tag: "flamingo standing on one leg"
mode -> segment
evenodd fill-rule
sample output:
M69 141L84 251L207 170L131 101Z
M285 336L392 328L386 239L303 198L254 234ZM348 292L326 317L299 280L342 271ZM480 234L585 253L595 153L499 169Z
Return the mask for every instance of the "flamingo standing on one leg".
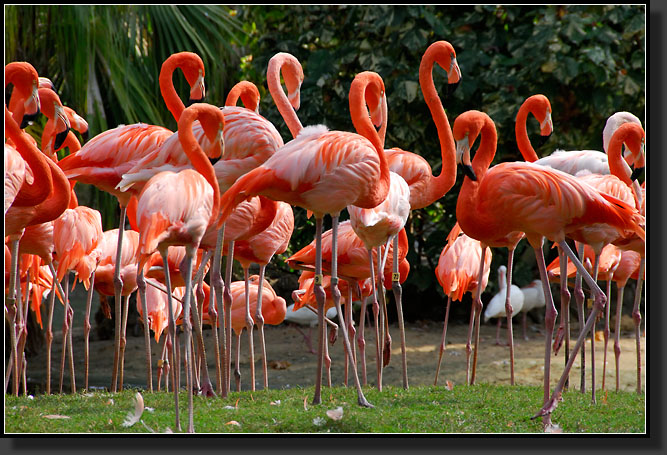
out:
M448 299L446 309L442 337L439 350L439 355L434 384L437 385L442 357L446 349L446 337L450 305L452 300L460 302L466 292L474 293L478 287L485 289L487 284L492 256L491 250L487 247L485 254L484 266L481 282L477 280L477 275L482 253L481 243L477 240L471 238L464 234L457 222L447 237L447 243L440 255L436 271L436 277ZM466 366L466 383L469 383L471 342L474 320L474 312L472 307L466 349L467 359Z
M359 134L327 130L325 126L305 127L298 136L283 147L263 164L239 179L221 198L222 221L226 219L235 205L248 197L259 194L305 208L315 214L318 258L315 273L320 335L317 373L313 403L318 405L321 401L322 354L324 339L324 297L321 285L321 246L322 220L325 213L333 216L332 239L332 290L339 318L343 318L339 300L337 261L337 236L339 212L349 205L354 205L364 208L373 208L385 199L389 188L389 173L380 137L369 119L366 101L371 105L372 118L379 124L384 121L382 104L386 103L384 84L377 73L364 72L357 75L352 83L350 91L350 110L353 123ZM359 406L372 406L363 395L356 370L356 365L353 366ZM346 327L341 320L344 342L350 358L352 358Z
M116 188L123 174L131 169L142 157L159 148L173 133L168 129L161 126L139 123L130 125L123 125L103 132L94 137L77 152L66 157L58 163L69 179L93 185L99 189L113 195L118 199L120 207L120 216L116 265L121 263L123 232L125 228L126 208L132 196L138 195L139 191L123 191ZM190 86L190 102L202 101L205 95L204 84L204 66L200 56L190 52L181 52L172 55L163 62L159 78L161 94L169 110L177 121L185 108L174 87L172 78L176 67L181 68ZM116 392L121 338L121 291L120 270L116 269L114 277L116 315L114 365L112 372L111 391ZM210 154L219 154L219 150L212 150ZM150 350L150 344L145 349Z
M183 305L185 317L186 376L188 392L188 432L194 432L191 370L193 365L190 358L191 326L189 317L190 313L192 275L192 261L206 228L215 222L219 204L219 189L213 167L192 134L192 123L198 118L211 144L221 141L225 122L224 116L218 108L205 104L193 104L183 112L179 120L178 136L183 150L194 166L196 170L184 170L178 173L166 171L156 175L147 182L138 198L137 213L137 222L140 234L139 251L139 270L141 270L149 256L158 249L163 259L163 263L167 263L168 247L172 245L182 245L186 247L186 255L183 273L186 290ZM175 323L170 299L170 332L172 344L176 349L175 336ZM176 426L180 429L180 421L178 415L178 388L175 383ZM171 286L167 269L165 273L168 297L171 298Z
M596 191L588 185L565 173L522 162L502 163L488 169L495 155L496 134L493 122L486 114L478 111L469 111L456 118L453 131L457 144L457 159L463 164L466 174L457 203L457 218L464 232L490 246L506 244L507 238L517 232L524 233L535 252L547 302L545 356L544 405L535 417L542 416L545 426L551 425L550 415L557 405L566 378L573 361L598 314L604 307L606 299L604 293L586 271L565 242L565 237L570 236L576 240L582 239L578 230L593 225L622 234L633 232L643 238L644 232L640 225L643 219L636 209L612 197ZM542 249L544 237L556 242L573 261L595 294L595 304L584 331L575 344L572 356L551 396L549 384L551 341L556 314L547 278ZM480 146L471 164L470 159L470 147L481 132Z

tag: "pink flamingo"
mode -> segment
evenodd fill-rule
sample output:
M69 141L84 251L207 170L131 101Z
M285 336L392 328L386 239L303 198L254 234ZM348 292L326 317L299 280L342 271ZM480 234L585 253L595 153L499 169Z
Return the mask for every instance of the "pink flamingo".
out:
M98 255L94 251L102 237L102 225L100 212L85 206L78 206L72 209L65 210L61 216L53 222L53 234L55 255L58 263L56 279L60 281L65 278L64 288L65 292L64 300L65 312L63 327L63 346L61 359L60 382L60 392L62 393L64 367L66 350L69 355L70 363L71 389L72 393L76 393L72 338L70 330L73 317L73 310L69 303L68 295L69 281L69 271L75 271L79 279L87 290L91 287L91 279L94 284L95 275L94 274L98 259Z
M123 174L130 170L142 157L159 148L173 133L168 129L161 126L139 123L130 125L123 125L103 132L94 137L77 152L66 157L58 163L69 179L96 186L100 190L110 193L118 199L120 207L120 216L117 255L121 256L122 248L123 232L125 228L126 208L131 197L139 194L138 190L130 190L122 191L116 188ZM162 65L159 78L161 94L169 110L177 121L185 108L174 87L172 77L176 68L181 68L190 86L190 101L198 101L204 99L204 66L200 56L190 52L181 52L169 56ZM116 310L114 364L112 372L111 391L116 392L121 338L121 291L120 270L116 269L114 278ZM120 257L116 257L116 264L120 263ZM214 149L213 154L220 153Z
M492 257L491 250L487 247L484 256L484 265L481 283L477 275L482 254L482 248L480 242L467 236L461 229L457 222L447 237L447 243L441 252L435 272L436 277L448 299L447 303L442 337L439 351L439 355L434 384L437 385L442 357L446 349L446 337L450 305L452 301L461 301L466 292L474 293L479 286L483 290L487 285ZM471 313L466 350L467 358L466 383L469 383L471 344L475 312L471 309Z
M457 159L463 164L466 175L457 202L457 218L462 229L468 235L481 241L484 246L507 245L509 238L523 232L535 251L545 293L547 297L545 359L544 405L535 417L542 416L545 426L551 426L551 414L557 405L565 380L573 361L598 314L604 307L606 298L594 279L589 275L565 242L566 235L581 241L581 229L594 224L606 226L624 235L627 230L643 238L644 232L640 225L644 218L635 209L612 197L596 191L591 187L568 174L522 162L502 163L489 169L496 147L496 131L492 120L483 112L469 111L456 118L453 131L457 144ZM594 292L595 304L584 331L575 344L573 355L551 396L549 394L549 382L551 343L556 313L547 278L542 249L544 237L556 242L572 260ZM480 146L471 165L470 158L470 146L481 132Z
M356 286L358 296L362 303L360 314L359 329L356 333L357 344L360 350L361 370L362 385L366 385L365 339L364 334L366 307L366 300L362 295L360 284L371 278L371 264L379 262L377 250L372 250L373 258L369 261L367 248L352 228L350 219L340 223L337 236L338 268L340 277L348 283L348 300L353 300L350 295L352 288ZM286 261L291 268L314 272L317 256L317 246L315 240L290 257ZM408 250L408 241L406 232L403 228L398 235L398 255L400 279L400 284L406 280L409 272L409 264L406 258ZM332 265L332 229L322 233L321 249L322 265L323 272L330 272ZM385 285L391 282L393 267L393 260L386 262L384 267ZM386 337L382 352L384 365L388 364L390 352L390 338ZM389 243L386 257L393 258L393 244ZM352 351L352 358L356 364L356 352ZM377 331L375 339L382 339ZM348 308L347 313L351 321L351 314ZM352 326L351 322L346 322L346 326ZM323 289L327 282L323 281Z
M363 208L375 207L386 198L389 186L389 172L384 154L382 141L369 118L365 100L369 100L373 119L379 124L384 121L382 104L386 103L383 82L377 73L365 72L357 75L352 83L350 91L350 106L352 121L359 134L329 130L323 126L307 127L293 140L284 146L262 165L240 178L225 193L221 199L222 221L226 219L235 205L253 195L262 194L275 200L280 200L303 207L315 214L317 250L321 252L322 219L325 214L331 214L333 222L332 267L333 291L339 318L343 318L339 301L336 242L339 212L348 205L356 205ZM324 339L324 297L321 287L321 257L319 253L315 271L318 299L318 314L320 331L318 365L313 403L318 405L321 401L322 355ZM356 371L356 365L353 366L359 406L372 406L363 395ZM344 342L350 358L352 358L346 327L342 324Z
M138 270L142 270L148 257L155 251L159 251L165 265L167 263L168 247L172 245L182 245L186 247L186 256L183 271L186 290L183 305L184 315L190 315L192 262L201 239L207 227L216 222L216 215L219 205L219 187L211 164L194 137L191 124L198 118L211 144L221 140L225 122L222 112L214 106L197 103L184 110L179 120L178 136L184 152L190 159L196 170L187 169L177 173L167 171L157 174L147 182L138 198L137 213L137 222L140 234ZM194 432L191 370L193 364L190 358L190 347L192 327L187 316L185 320L186 374L188 393L188 432ZM169 328L173 347L177 346L175 342L175 322L170 300L169 305L170 315ZM178 388L175 383L176 426L180 429L180 421L178 413ZM168 272L166 275L167 296L171 299L171 286Z
M264 334L264 323L262 309L262 302L265 268L275 254L280 254L286 252L294 227L294 219L292 207L287 203L279 202L274 219L267 229L245 240L236 241L234 251L235 257L241 264L248 283L248 271L250 264L255 263L259 264L258 294L254 320L258 327L261 348L263 375L264 380L263 384L264 389L268 389L268 375L266 359L266 352ZM252 390L254 390L254 357L251 350L251 378ZM249 300L249 289L246 287L246 309L250 311ZM252 340L252 330L253 324L248 324L249 334L249 339ZM246 322L249 322L249 312L246 316Z
M386 199L375 207L368 209L352 206L347 207L350 217L350 224L357 235L362 241L368 252L369 261L373 260L372 248L377 250L378 265L377 263L378 279L382 281L381 246L390 242L395 237L404 227L410 212L410 190L404 179L399 175L390 171L390 188ZM380 296L385 314L386 314L386 306L383 286L380 292L375 290L375 275L373 263L369 262L371 282L373 290L373 309L376 332L376 356L378 380L377 384L378 390L382 391L382 356L381 349L382 345L379 330L381 323L379 317L380 312L376 293L381 292ZM401 335L401 342L403 374L403 388L408 389L406 350L401 301L396 299L398 314L399 328ZM398 271L398 248L393 247L395 275L392 279L392 283L396 282L398 286L400 275ZM345 308L351 312L351 305Z

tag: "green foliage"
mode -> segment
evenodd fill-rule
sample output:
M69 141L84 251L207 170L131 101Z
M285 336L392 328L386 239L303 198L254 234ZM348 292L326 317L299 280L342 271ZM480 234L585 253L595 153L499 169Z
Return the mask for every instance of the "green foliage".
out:
M368 409L357 406L355 388L335 387L322 392L322 405L312 406L313 387L249 392L231 392L227 399L194 397L194 426L197 433L394 433L542 433L541 421L529 419L542 405L542 389L535 386L504 386L480 384L475 386L455 385L451 391L444 387L412 387L408 390L386 385L381 392L368 386L363 392L375 408ZM5 432L10 433L163 433L174 429L174 394L164 392L142 393L145 408L138 422L129 427L122 426L129 412L134 412L133 399L137 391L125 390L115 394L96 392L87 394L38 396L32 400L22 397L7 396L5 408ZM564 399L551 418L566 433L641 433L646 432L644 398L631 392L609 393L604 401L592 405L589 395L572 391L564 393ZM187 424L186 393L180 393L180 419L183 427ZM333 420L326 413L339 407L344 411L340 420Z

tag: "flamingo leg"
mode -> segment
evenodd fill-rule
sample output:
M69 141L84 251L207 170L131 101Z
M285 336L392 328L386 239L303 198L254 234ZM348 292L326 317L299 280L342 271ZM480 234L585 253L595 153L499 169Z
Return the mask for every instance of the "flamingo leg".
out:
M68 299L69 289L69 270L65 275L65 284L64 288L65 292L64 301L64 316L62 332L62 340L61 363L60 370L59 393L62 394L63 388L63 381L66 355L67 351L69 326L71 319L70 315L72 312Z
M501 346L502 346L502 344L500 340L500 333L502 325L502 318L498 317L500 318L497 318L496 342L496 345Z
M514 364L514 354L513 331L512 321L513 311L511 303L512 270L513 262L514 248L510 248L508 254L507 281L507 286L505 306L507 321L507 329L508 343L510 354L510 369L511 373L510 378L510 385L515 385Z
M474 324L476 309L475 301L472 302L470 313L470 317L468 334L466 346L466 384L470 384L470 363L472 351L472 339Z
M262 313L262 306L263 284L265 273L266 264L261 264L259 271L259 285L256 310L255 319L258 329L261 353L262 360L263 382L263 388L268 390L268 374L265 343L264 332L264 319Z
M127 341L126 336L126 332L127 322L129 310L129 299L130 295L127 295L123 300L123 310L121 340L121 349L119 355L119 370L118 389L120 392L123 388L124 370L124 357Z
M529 338L527 334L527 312L525 311L523 312L522 313L522 332L524 340L528 341L530 339Z
M561 315L559 328L554 343L554 355L556 355L564 338L565 342L565 350L564 361L566 365L569 359L570 347L569 309L570 295L567 283L567 257L563 251L558 247L559 257L560 279ZM565 389L569 389L569 375L565 384Z
M372 249L368 249L369 255L370 273L373 299L372 308L374 318L376 349L377 382L376 382L378 390L382 391L382 363L380 326L379 319L379 309L380 309L377 296L378 292L376 285L375 278L374 264L372 254Z
M181 431L181 428L179 412L179 400L178 393L180 388L178 384L177 376L180 366L177 360L178 352L179 348L176 339L176 330L174 313L172 295L171 281L170 278L169 269L166 265L164 268L165 274L165 284L167 288L168 316L168 335L171 339L172 351L172 359L171 366L174 376L172 382L172 388L174 392L175 416L175 427L177 431ZM164 265L168 264L168 248L161 248L159 251Z
M50 396L51 390L51 357L53 337L52 327L54 306L57 280L54 272L53 277L53 284L49 295L48 308L47 325L45 334L47 359L46 357L46 394Z
M324 347L324 352L323 365L326 372L327 387L332 387L331 376L331 362L332 364L331 358L329 354L328 339L328 326L329 325L325 324L324 331L324 336L325 340Z
M216 366L218 373L218 393L225 399L228 393L227 384L228 383L226 366L227 350L226 345L225 322L225 312L223 304L223 282L221 274L221 262L225 225L223 224L218 232L218 236L216 242L216 246L210 271L210 279L211 289L209 307L218 309L217 313L220 323L212 328L215 332L217 329L216 346Z
M624 289L624 285L620 287L617 286L617 292L616 315L614 337L615 371L616 369L616 392L620 391L620 356L621 352L620 341L620 333L621 317Z
M147 385L149 392L153 393L152 376L152 369L151 362L152 358L151 354L150 333L150 329L148 319L148 314L146 298L146 283L144 277L143 267L137 271L137 283L138 291L142 305L142 317L144 336L146 363ZM158 391L159 389L159 377L158 379Z
M332 244L331 287L331 292L338 316L339 320L339 325L343 335L343 340L350 359L352 356L350 342L344 320L344 316L341 308L340 299L341 295L337 284L338 280L337 271L337 246L338 224L339 215L332 216ZM352 363L352 370L358 397L358 404L363 407L375 407L367 401L363 393L357 372L356 364Z
M18 272L18 250L20 236L11 241L11 263L9 288L9 295L6 300L5 309L5 317L9 324L10 332L11 354L16 361L18 355L16 333L16 319L18 314L18 309L16 303L16 289ZM13 394L18 397L19 389L19 368L13 368Z
M360 288L358 282L356 284L357 290L361 303L360 315L359 328L357 332L357 344L359 348L359 354L358 358L360 361L361 374L362 380L361 378L363 386L367 385L367 377L365 353L365 341L364 334L365 318L367 306L367 298L362 297Z
M606 368L607 364L607 351L610 332L610 326L609 328L610 318L610 310L611 304L609 303L605 309L604 341L603 360L602 387L603 393L605 390ZM611 302L611 284L613 276L613 272L609 272L609 276L607 282L607 301Z
M227 396L231 385L231 340L232 336L231 319L231 310L232 302L231 287L233 258L234 242L230 241L228 245L228 250L226 262L225 277L225 285L223 293L224 311L225 325L224 323L225 336L226 340L223 346L226 346L225 365L226 372L225 376L226 380L226 391L223 397Z
M197 303L195 302L194 304L190 304L190 308L193 322L190 326L194 326L195 334L194 340L197 344L197 351L202 362L201 369L201 379L199 388L203 396L207 397L211 397L215 396L209 375L206 357L206 353L202 329L202 324ZM190 261L190 274L187 278L184 276L185 282L190 282L190 288L192 293L192 273L191 275L193 257L188 258L186 255L185 261ZM183 264L180 269L183 270L183 265L187 266L187 264ZM192 303L192 295L189 296Z
M245 306L246 304L245 327L248 334L250 371L251 390L255 392L255 376L254 353L253 332L254 322L250 310L249 280L249 271L247 267L244 270L245 287L246 291Z
M595 337L597 317L593 323L591 334L591 369L592 373L591 380L591 393L592 403L596 405L596 375L595 352ZM598 271L599 265L599 253L595 254L594 274L593 279L597 282Z
M318 348L315 387L312 404L316 405L321 403L321 387L324 349L324 343L326 343L324 322L325 310L325 302L326 296L322 284L322 217L317 216L315 220L316 224L316 234L315 238L316 244L316 256L314 286L314 292L317 304L318 320Z
M639 273L635 292L632 317L635 324L636 355L637 361L637 394L641 394L641 386L642 382L641 375L641 318L640 306L642 291L643 280L645 269L645 258L642 256L640 263Z
M122 256L122 246L125 228L126 210L126 206L120 205L120 217L114 274L113 282L114 282L115 307L114 360L111 383L111 392L114 393L117 391L117 380L119 371L121 343L121 320L122 316L121 311L121 295L123 284L120 274L120 267Z
M558 243L582 274L582 278L586 281L593 293L594 297L594 303L592 312L587 321L573 348L572 354L560 378L549 399L542 408L533 418L550 416L560 400L565 381L575 359L585 340L587 334L591 329L596 318L606 303L606 297L603 291L599 287L594 279L587 272L577 257L571 250L564 240ZM546 277L546 270L544 276Z
M243 327L236 336L236 347L235 366L234 373L236 389L237 393L241 391L241 383L240 378L241 380L240 365L240 354L241 336L243 329Z
M183 277L185 281L185 293L183 305L183 322L185 337L184 343L185 347L186 382L188 397L188 422L187 433L194 433L193 408L193 360L190 347L192 338L192 324L190 319L192 294L192 268L193 258L197 248L186 247L186 252L184 272ZM195 325L199 325L199 321L195 320Z
M379 350L381 362L379 376L380 390L382 385L383 368L389 363L390 357L390 350L387 349L391 344L391 340L388 332L388 328L386 324L386 298L383 279L383 268L380 261L381 251L381 247L377 247L378 255L378 261L376 273L376 288L379 298L379 334L380 346Z
M95 276L95 271L93 271L91 277L90 286L88 290L86 302L86 306L84 318L84 390L88 391L89 380L88 382L89 372L89 336L91 327L90 322L90 316L92 301Z
M578 268L575 276L574 295L577 305L580 334L583 332L586 318L586 313L584 303L585 297L582 286L582 276ZM585 393L585 385L586 381L585 368L586 364L585 359L585 349L581 351L581 365L580 388L580 393ZM578 246L578 256L582 261L584 257L584 245L580 243Z
M482 294L481 286L478 286L475 300L473 304L475 315L475 343L473 355L472 370L470 380L471 385L475 384L476 368L478 353L479 340L480 322L483 305L481 299L481 292ZM482 250L479 273L478 276L478 283L482 283L486 250L486 245L482 244Z
M394 294L394 299L396 303L399 328L399 332L401 344L403 382L403 386L406 390L409 388L407 370L407 352L405 332L402 303L402 288L400 282L400 275L398 267L398 235L395 235L393 239L393 263L392 286L392 290Z
M448 296L446 308L444 324L442 336L439 350L439 354L437 366L434 383L434 386L437 386L438 379L442 357L446 349L446 338L449 312L451 301L451 296Z

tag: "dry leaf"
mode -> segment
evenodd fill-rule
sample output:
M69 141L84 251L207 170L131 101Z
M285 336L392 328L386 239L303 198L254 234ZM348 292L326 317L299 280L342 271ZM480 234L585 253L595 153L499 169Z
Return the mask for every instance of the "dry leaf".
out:
M42 417L49 419L68 419L71 417L63 415L57 415L51 414L49 415L45 415Z
M279 400L275 401L270 402L270 405L280 405L281 403L281 401Z
M270 361L268 365L269 365L270 368L280 370L286 369L290 367L291 363L288 361Z
M307 397L304 397L303 405L304 409L305 410L307 411L308 410L307 405Z
M241 426L240 423L234 420L232 420L228 422L227 421L226 425L234 425L239 427Z
M447 390L452 391L454 387L453 383L449 380L446 381L446 386Z
M240 400L240 398L238 398L235 403L235 409L238 409L238 404Z
M335 409L326 411L326 415L330 418L335 421L341 420L343 416L343 408L339 406Z
M595 340L598 341L604 341L604 331L596 331L595 334Z
M125 420L122 424L123 427L130 427L139 421L143 413L144 409L144 405L143 398L140 392L136 392L134 399L134 412L130 411L127 415Z

